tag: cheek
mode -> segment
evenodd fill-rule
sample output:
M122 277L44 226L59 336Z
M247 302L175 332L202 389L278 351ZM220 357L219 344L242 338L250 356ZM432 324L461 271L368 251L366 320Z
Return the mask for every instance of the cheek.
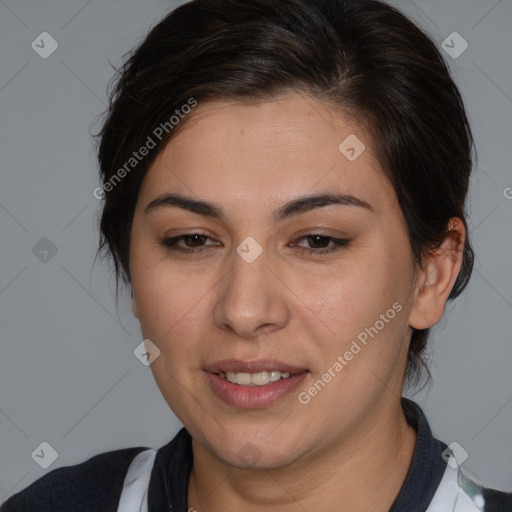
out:
M180 269L179 265L174 265L171 261L160 258L140 257L135 252L132 268L132 287L138 310L138 318L144 338L148 338L158 346L163 357L156 359L151 368L163 378L168 378L159 367L164 362L167 369L172 368L172 372L182 372L199 364L197 356L204 347L205 333L212 334L212 298L215 293L215 284L220 280L209 273Z
M179 294L183 297L183 289L184 283L178 281L168 265L167 267L155 257L155 251L145 247L135 238L132 247L130 265L132 288L138 312L138 318L142 328L144 336L154 341L160 338L163 331L171 329L172 325L179 313L176 307Z
M317 320L309 324L309 335L320 347L323 354L322 364L325 368L319 366L316 370L323 372L332 366L339 356L344 356L342 373L350 381L358 382L362 379L371 379L372 375L366 368L372 367L377 375L383 375L395 366L403 351L407 325L407 272L397 272L397 268L406 267L405 263L397 259L390 250L387 255L375 253L372 257L361 259L345 272L338 271L322 283L308 278L302 285L303 296L311 300L307 305L316 311L321 322Z
M301 295L305 303L317 312L336 333L345 337L354 335L358 329L366 327L371 320L372 324L383 313L398 299L400 287L394 279L392 271L386 259L375 254L367 258L361 258L342 268L340 267L333 272L329 272L320 279L316 276L309 276L301 283Z
M198 318L201 314L202 308L201 304L208 291L201 280L192 276L181 276L169 271L160 271L156 268L138 276L134 281L134 294L136 294L139 319L144 332L161 342L171 338L185 325L198 325Z

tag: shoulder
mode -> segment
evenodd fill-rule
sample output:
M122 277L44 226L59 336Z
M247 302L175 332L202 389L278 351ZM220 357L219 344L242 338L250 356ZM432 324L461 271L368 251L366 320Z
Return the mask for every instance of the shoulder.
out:
M512 493L502 491L495 489L485 487L483 483L472 478L461 466L454 468L448 465L446 469L445 474L436 494L428 510L434 512L445 509L447 505L454 512L512 512Z
M9 498L0 508L0 512L89 512L93 510L97 512L105 512L116 511L126 473L131 462L136 455L147 448L143 447L136 447L101 453L79 464L55 469L34 482L25 489Z
M489 489L485 488L487 489L483 489L483 496L485 504L484 512L512 512L512 492L505 492L493 489Z

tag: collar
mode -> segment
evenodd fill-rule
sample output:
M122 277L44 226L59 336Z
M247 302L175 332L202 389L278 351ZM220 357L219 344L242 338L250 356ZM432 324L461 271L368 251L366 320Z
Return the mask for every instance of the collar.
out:
M416 443L412 462L404 482L389 512L405 512L413 510L421 511L426 510L438 488L446 469L447 464L442 455L443 451L447 448L446 444L434 438L426 417L419 405L409 399L402 397L401 404L408 423L416 430Z

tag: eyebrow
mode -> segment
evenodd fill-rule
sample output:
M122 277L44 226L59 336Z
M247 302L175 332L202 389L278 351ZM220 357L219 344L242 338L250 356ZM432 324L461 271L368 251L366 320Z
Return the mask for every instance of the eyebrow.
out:
M280 221L292 216L299 215L312 210L332 205L354 206L362 208L374 213L376 213L369 203L352 195L329 193L322 193L322 194L303 196L290 201L286 203L275 211L273 215L274 221ZM190 211L196 214L221 220L225 220L225 213L222 207L215 203L194 199L191 197L173 193L166 193L157 197L148 204L144 210L145 214L160 208L167 207L176 207Z

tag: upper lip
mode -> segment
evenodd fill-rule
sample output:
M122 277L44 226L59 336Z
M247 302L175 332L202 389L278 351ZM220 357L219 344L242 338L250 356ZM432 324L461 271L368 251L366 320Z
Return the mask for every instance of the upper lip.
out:
M306 368L293 366L274 359L262 359L250 361L246 361L237 359L225 359L208 364L204 369L211 373L218 373L222 371L227 372L239 372L254 373L264 371L279 371L284 373L297 374L307 370Z

